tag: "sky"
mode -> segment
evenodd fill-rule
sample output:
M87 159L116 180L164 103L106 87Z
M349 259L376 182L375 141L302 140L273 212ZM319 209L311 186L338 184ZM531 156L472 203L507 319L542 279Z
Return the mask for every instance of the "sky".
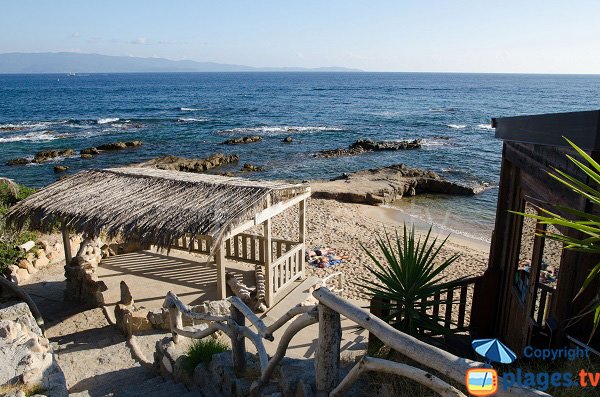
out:
M307 67L342 66L371 71L523 73L600 73L600 1L506 0L486 1L437 0L403 1L305 0L301 1L249 0L212 1L156 0L50 1L0 0L3 17L0 26L0 52L74 52L219 62L261 67Z

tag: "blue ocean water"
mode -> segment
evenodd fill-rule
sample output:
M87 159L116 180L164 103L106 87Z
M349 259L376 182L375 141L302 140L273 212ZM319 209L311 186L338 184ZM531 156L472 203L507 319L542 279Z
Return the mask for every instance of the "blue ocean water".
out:
M492 117L600 108L600 76L392 73L170 73L158 74L17 75L0 75L0 174L37 188L57 179L52 167L58 162L70 167L69 172L129 164L168 154L191 157L204 157L216 152L238 153L240 161L265 166L266 172L246 175L251 178L274 178L296 180L329 178L347 172L399 163L433 170L450 179L466 183L483 182L494 187L478 197L421 197L405 200L398 208L445 225L449 230L460 231L486 240L493 226L502 143L495 139L489 122ZM71 157L40 165L5 166L7 159L32 156L38 150L60 148L80 149L114 141L135 139L145 141L142 148L103 154L91 160ZM420 150L370 154L333 159L316 159L311 155L319 150L346 146L360 138L380 140L425 139L425 147ZM257 144L229 146L220 144L224 139L245 135L261 135L265 139ZM293 136L294 144L280 143L285 136ZM25 127L11 132L5 127Z

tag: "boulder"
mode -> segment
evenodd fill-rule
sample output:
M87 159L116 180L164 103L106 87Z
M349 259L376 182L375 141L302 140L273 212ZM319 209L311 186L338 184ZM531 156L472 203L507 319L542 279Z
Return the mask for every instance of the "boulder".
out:
M281 141L284 143L291 143L293 142L293 138L290 136L286 137Z
M12 166L13 165L25 165L30 163L31 162L29 159L23 158L14 158L16 159L11 159L6 162L6 165Z
M260 166L253 165L249 163L245 163L241 169L241 171L248 172L259 172L264 171L264 167Z
M200 173L213 168L224 165L234 163L239 161L239 157L234 154L230 155L226 155L222 153L218 153L204 159L192 159L170 156L156 158L140 164L137 166L157 168L167 170L171 170Z
M314 155L315 157L328 158L357 155L373 152L386 151L392 151L418 149L422 147L422 140L402 141L375 141L368 139L359 139L352 144L347 148L329 149L318 152Z
M45 255L43 251L42 250L39 254L38 258L33 262L34 267L38 269L47 266L50 262L49 258Z
M82 155L86 154L87 155L97 155L100 153L98 149L94 147L89 147L91 148L86 148L81 150L80 153Z
M75 151L72 149L59 149L57 150L51 150L41 151L36 153L32 162L35 163L43 163L58 157L64 157L71 156L75 155Z
M235 144L240 144L253 143L262 141L262 137L260 136L246 136L244 137L236 138L232 138L224 141L222 144L230 144L228 145Z
M69 169L69 168L70 167L66 166L57 165L53 167L55 173L60 173L65 171Z
M19 259L17 262L17 266L22 269L27 269L30 263L27 259L23 258L24 259Z
M90 159L94 158L94 155L90 154L81 154L80 158L81 157L83 159Z
M125 142L119 141L121 142L115 142L101 145L97 147L98 150L107 151L121 150L126 148L133 147L137 147L142 145L144 143L141 141L131 141Z

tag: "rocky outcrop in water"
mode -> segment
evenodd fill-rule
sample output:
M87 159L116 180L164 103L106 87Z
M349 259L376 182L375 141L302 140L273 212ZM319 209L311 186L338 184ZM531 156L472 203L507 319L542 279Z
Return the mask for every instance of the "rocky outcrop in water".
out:
M246 136L244 137L236 138L232 138L224 141L222 144L226 144L230 145L235 144L240 144L253 143L258 142L262 140L262 136Z
M97 147L93 147L82 149L80 152L82 158L91 158L88 156L94 156L99 154L103 151L113 151L120 150L142 146L144 142L137 140L133 141L129 141L123 142L122 141L104 144L100 145Z
M259 172L264 171L264 167L260 166L253 165L249 163L245 163L242 168L241 171L250 172Z
M239 156L234 154L230 155L226 155L222 153L218 153L204 159L192 159L173 156L167 156L153 159L137 165L144 167L153 167L166 170L172 170L190 172L202 172L220 166L237 162L239 161Z
M371 152L404 150L417 149L422 147L422 140L402 141L375 141L368 139L359 139L347 148L329 149L318 152L314 155L315 157L328 158L357 155Z
M422 169L408 167L402 164L398 164L382 168L366 170L350 174L345 174L326 182L315 182L311 184L312 192L312 197L317 198L334 199L339 201L374 205L390 203L405 196L412 196L423 193L461 195L475 195L485 190L485 186L465 186L446 180L434 172Z
M75 150L69 148L65 149L48 150L37 152L34 156L33 161L25 158L19 158L8 160L5 165L25 165L30 163L34 163L39 164L52 160L59 157L65 157L72 156L76 154Z

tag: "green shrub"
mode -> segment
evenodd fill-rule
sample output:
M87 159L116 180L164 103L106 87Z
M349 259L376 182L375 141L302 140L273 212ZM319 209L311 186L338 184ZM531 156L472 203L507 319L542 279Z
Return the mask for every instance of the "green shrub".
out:
M18 233L6 228L5 219L5 215L9 207L32 194L36 190L20 185L11 185L7 182L0 182L0 274L4 274L9 266L16 263L20 259L26 256L15 247L30 240L37 240L38 234L34 232L26 230Z
M210 337L206 337L202 339L194 340L188 348L186 352L184 364L185 369L191 374L199 363L208 364L211 360L213 355L219 353L229 350L229 346L225 343L217 339Z

